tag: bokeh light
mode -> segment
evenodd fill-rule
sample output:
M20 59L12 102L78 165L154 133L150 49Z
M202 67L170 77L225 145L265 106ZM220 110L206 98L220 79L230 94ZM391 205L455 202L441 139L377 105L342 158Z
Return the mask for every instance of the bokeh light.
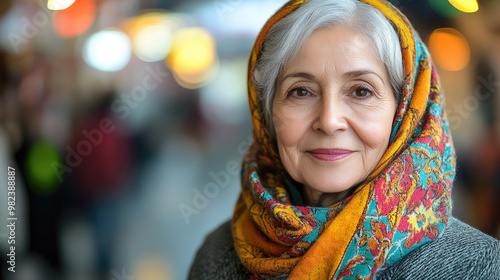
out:
M137 35L134 41L133 45L133 49L138 57L142 60L148 62L160 61L164 59L167 55L170 49L171 43L171 34L167 26L161 25L151 25L142 29Z
M48 142L37 142L31 149L28 154L26 162L26 173L29 185L35 191L42 194L49 194L56 190L59 185L59 177L58 169L61 165L61 158L56 148Z
M472 13L478 11L479 7L477 1L475 0L449 0L449 1L454 7L463 12L468 13Z
M449 1L443 0L428 0L428 2L432 9L439 15L443 17L453 18L454 17L458 16L461 12L455 8Z
M449 71L458 71L464 69L469 64L470 58L470 50L469 45L465 37L458 31L452 28L441 28L433 31L429 38L429 48L435 62L442 68Z
M174 34L171 51L166 60L167 64L174 73L174 76L181 86L189 88L195 88L201 86L214 76L214 72L218 69L218 58L216 54L216 48L215 41L211 34L202 28L195 27L185 28L178 31Z
M115 29L109 29L97 32L90 37L85 44L83 51L83 58L87 64L99 70L111 72L123 69L129 61L131 56L131 50L130 41L124 33Z
M75 1L76 0L48 0L47 7L48 9L53 10L62 10L66 9L72 5Z
M152 255L150 256L143 256L135 265L134 271L133 275L134 275L136 279L140 280L144 279L145 280L167 280L174 279L172 270L168 262L158 255Z
M124 26L125 33L127 33L132 42L132 49L136 56L140 59L147 62L154 62L164 60L168 54L170 50L172 42L172 33L175 25L173 20L169 18L167 13L153 12L151 13L143 14L128 21Z
M208 32L201 28L195 27L191 28L180 29L175 35L170 57L169 60L169 65L175 72L185 74L194 74L202 72L208 69L213 64L215 49L215 43L213 38Z
M195 89L200 88L206 85L215 77L216 77L219 72L220 64L218 57L215 57L213 64L207 69L205 71L193 74L179 73L173 72L173 76L176 82L181 86L187 89Z
M68 38L75 37L82 34L89 29L93 22L95 18L96 12L96 6L94 0L78 0L69 7L67 9L55 11L53 17L53 23L54 29L58 35L64 38Z

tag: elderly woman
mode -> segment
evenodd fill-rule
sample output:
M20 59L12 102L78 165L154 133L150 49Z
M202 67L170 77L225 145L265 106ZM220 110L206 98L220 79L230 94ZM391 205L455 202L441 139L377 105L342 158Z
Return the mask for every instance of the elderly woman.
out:
M242 172L242 194L236 205L233 218L207 237L196 257L190 273L190 279L480 279L500 279L500 243L452 217L450 192L455 173L455 157L438 78L427 50L407 19L395 8L383 0L292 0L279 10L264 26L254 46L249 63L249 99L254 141L243 161Z

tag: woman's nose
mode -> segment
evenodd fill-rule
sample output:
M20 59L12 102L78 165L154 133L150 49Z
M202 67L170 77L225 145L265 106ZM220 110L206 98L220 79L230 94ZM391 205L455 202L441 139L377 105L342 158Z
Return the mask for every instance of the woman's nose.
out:
M346 109L341 103L338 99L330 97L322 98L320 105L319 103L320 108L317 112L316 119L313 125L314 129L322 132L328 135L330 135L338 131L346 130L348 126L345 113Z

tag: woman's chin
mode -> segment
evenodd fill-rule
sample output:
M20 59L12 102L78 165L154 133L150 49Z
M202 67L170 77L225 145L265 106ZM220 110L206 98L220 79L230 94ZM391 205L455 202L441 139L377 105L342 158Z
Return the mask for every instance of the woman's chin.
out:
M306 162L301 170L306 170L301 174L303 175L300 181L308 188L318 193L340 193L348 190L363 180L366 176L366 172L361 172L360 168L356 168L357 164L348 158L334 162Z

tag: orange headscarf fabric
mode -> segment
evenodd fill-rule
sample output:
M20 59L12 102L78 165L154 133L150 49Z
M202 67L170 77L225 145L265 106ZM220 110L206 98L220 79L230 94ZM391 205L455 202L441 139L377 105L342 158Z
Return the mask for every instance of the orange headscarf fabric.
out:
M292 0L286 4L271 17L261 31L252 50L249 63L248 85L249 103L253 126L253 142L243 161L241 182L242 188L241 195L236 205L232 221L233 238L236 250L243 265L258 279L373 279L387 267L397 262L414 249L439 237L445 226L451 213L451 187L455 174L455 155L444 107L444 100L434 66L426 49L416 32L403 14L385 0L360 0L378 9L393 25L399 37L404 67L405 83L394 121L390 144L377 166L361 185L355 186L355 191L345 200L327 208L298 205L294 205L295 197L300 196L299 187L288 175L280 159L275 139L265 125L258 101L258 93L252 81L253 69L259 57L263 42L272 26L307 1L303 0Z

